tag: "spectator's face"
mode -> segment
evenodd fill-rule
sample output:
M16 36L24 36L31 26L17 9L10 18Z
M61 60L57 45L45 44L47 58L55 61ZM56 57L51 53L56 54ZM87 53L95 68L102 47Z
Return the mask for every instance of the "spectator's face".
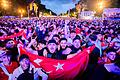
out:
M71 39L74 39L76 37L76 33L71 33L70 35Z
M111 42L112 38L110 37L108 37L107 40L107 42Z
M34 48L38 47L37 46L37 42L36 40L33 44Z
M112 34L114 32L113 29L110 29L110 33Z
M10 57L6 55L5 55L1 57L1 61L2 60L4 65L9 65L10 61Z
M47 47L48 47L48 50L52 53L54 53L56 51L57 47L58 46L54 43L49 43Z
M74 27L75 26L71 26L69 27L73 29Z
M13 48L15 44L14 41L11 40L6 43L6 47L11 48Z
M74 40L73 44L75 48L80 48L81 44L80 45L80 40L76 39L77 40Z
M67 41L66 40L62 40L60 43L60 46L63 48L61 49L65 49L67 45Z
M20 65L24 71L25 70L28 69L30 65L30 63L29 59L25 58L20 61Z
M50 35L53 33L51 32L47 33Z
M115 42L114 46L114 50L115 48L116 50L120 48L120 43L119 42Z
M109 52L107 55L107 56L110 60L114 61L116 57L116 53L114 52Z
M40 43L38 45L38 50L40 50L44 48L46 46L44 44Z
M41 32L44 28L42 25L40 28L40 30Z

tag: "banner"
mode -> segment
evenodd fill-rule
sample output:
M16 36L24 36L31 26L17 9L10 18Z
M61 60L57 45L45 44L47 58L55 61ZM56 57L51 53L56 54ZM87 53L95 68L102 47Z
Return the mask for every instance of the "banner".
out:
M82 74L85 70L87 66L89 58L89 55L94 48L94 46L93 46L89 48L88 48L77 54L77 55L70 59L64 60L58 60L44 57L36 55L32 53L28 52L22 47L18 47L18 49L20 54L24 54L28 55L30 60L34 65L36 68L39 67L43 68L48 74L49 72L48 76L49 74L49 79L52 80L50 79L55 80L55 79L62 80L74 80L76 77L77 76L80 74Z
M1 35L0 40L4 40L11 39L16 37L21 36L24 34L24 30L22 30L18 33L14 33L13 35L7 36L2 36Z

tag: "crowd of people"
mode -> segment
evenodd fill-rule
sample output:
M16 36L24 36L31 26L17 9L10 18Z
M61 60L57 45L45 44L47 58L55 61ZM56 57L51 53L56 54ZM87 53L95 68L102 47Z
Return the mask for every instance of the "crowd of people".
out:
M29 52L31 52L36 55L59 60L66 60L72 58L78 54L86 48L87 48L94 45L95 47L93 51L89 55L89 60L87 68L83 74L83 75L78 78L78 80L119 80L120 78L120 21L106 20L83 20L67 18L57 18L59 17L53 18L47 18L43 17L45 18L39 18L21 19L17 18L11 19L5 19L1 18L0 21L0 80L38 80L42 79L43 80L47 80L49 76L42 68L35 68L33 64L30 61L28 56L24 54L23 55L19 55L18 46L20 44L22 44L25 49ZM4 36L10 36L18 33L22 31L26 34L22 35L18 35L14 37L6 39L3 38L7 38Z

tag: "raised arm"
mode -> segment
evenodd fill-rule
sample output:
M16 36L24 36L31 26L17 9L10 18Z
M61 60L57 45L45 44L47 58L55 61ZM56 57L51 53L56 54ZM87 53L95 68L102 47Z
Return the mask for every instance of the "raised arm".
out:
M48 78L48 76L40 67L37 72L40 77L41 75L42 79L43 80L47 80Z

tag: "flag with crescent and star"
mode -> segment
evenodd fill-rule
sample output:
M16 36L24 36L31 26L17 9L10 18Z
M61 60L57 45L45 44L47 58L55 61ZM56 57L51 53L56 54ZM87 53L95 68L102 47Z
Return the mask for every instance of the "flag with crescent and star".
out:
M21 46L19 46L18 49L20 54L24 54L28 55L30 60L35 67L38 68L39 68L39 67L44 69L48 75L50 80L57 80L55 79L62 80L75 80L76 76L78 76L82 74L86 68L88 63L89 58L89 54L91 53L94 48L94 46L88 48L83 50L83 51L77 54L77 55L70 59L64 60L59 60L48 58L41 56L36 55L30 52L28 52Z

